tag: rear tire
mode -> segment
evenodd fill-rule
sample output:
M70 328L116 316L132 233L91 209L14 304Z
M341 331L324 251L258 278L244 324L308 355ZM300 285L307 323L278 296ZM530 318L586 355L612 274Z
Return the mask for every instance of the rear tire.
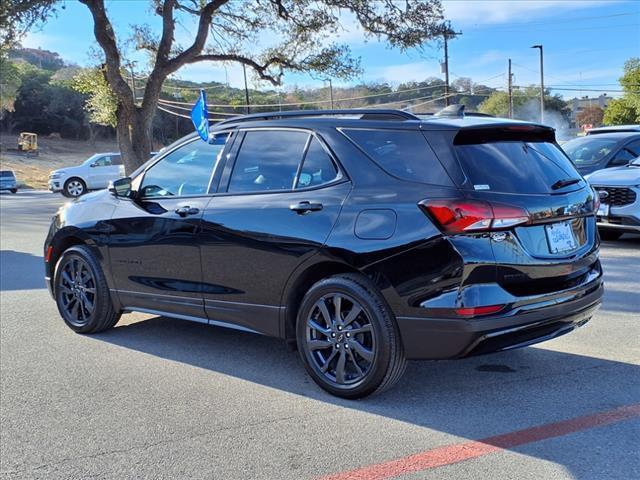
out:
M401 340L393 314L377 288L365 277L353 274L344 274L327 278L314 284L304 297L298 313L296 332L298 349L307 372L320 387L334 395L345 398L354 399L381 392L393 386L401 377L406 367L406 361Z
M77 333L97 333L112 328L118 321L121 314L115 310L105 278L101 268L95 257L89 248L83 245L68 248L61 256L56 266L54 277L54 293L59 312L66 324Z
M87 188L86 184L81 178L73 177L65 182L64 186L62 191L64 196L71 198L75 198L79 197L87 192Z
M12 194L16 194L18 190L16 189L10 189L10 191Z
M599 234L601 239L607 241L614 241L619 239L623 234L623 232L621 232L613 230L599 230Z

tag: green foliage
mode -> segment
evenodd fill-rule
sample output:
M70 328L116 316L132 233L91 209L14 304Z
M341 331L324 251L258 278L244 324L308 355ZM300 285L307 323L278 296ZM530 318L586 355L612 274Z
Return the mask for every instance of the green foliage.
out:
M0 3L0 54L7 51L18 43L24 34L34 26L45 21L51 14L55 13L55 7L59 0L2 0Z
M534 86L530 86L523 89L514 89L513 94L513 100L514 118L524 120L535 121L539 121L539 88ZM480 104L478 108L480 112L500 117L507 117L509 110L509 100L508 93L503 91L494 91L489 97ZM567 103L558 95L550 95L549 91L546 90L544 100L545 112L556 112L563 116L563 120L568 120L569 110Z
M625 62L623 75L619 80L624 92L623 97L611 101L608 105L605 111L603 120L606 125L615 125L640 123L640 57L633 57Z
M6 58L2 55L0 55L0 119L4 116L5 112L12 112L14 109L14 104L22 79L18 68L15 63Z
M10 59L21 59L37 67L42 69L55 71L64 67L64 62L57 52L48 51L48 50L28 48L17 48L9 51L8 55Z
M19 130L27 130L42 134L59 133L64 137L79 138L85 135L85 115L83 110L84 96L61 83L52 82L52 72L40 69L27 63L20 63L17 68L21 70L22 82L15 101L15 110L11 116L12 121Z
M606 125L619 125L640 123L640 117L638 109L626 98L623 97L619 99L614 99L610 101L604 113L603 122Z
M100 125L116 127L116 120L117 100L113 92L109 86L101 70L97 68L92 69L83 69L73 77L71 84L74 90L83 94L87 95L85 107L89 115L90 122Z

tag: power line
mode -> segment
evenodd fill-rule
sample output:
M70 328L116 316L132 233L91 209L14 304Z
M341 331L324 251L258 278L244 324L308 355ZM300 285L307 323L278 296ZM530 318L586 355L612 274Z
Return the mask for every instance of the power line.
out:
M540 25L545 26L549 24L564 23L574 23L578 21L600 19L617 17L638 15L640 12L622 12L620 13L595 16L575 17L559 20L552 20L544 22L526 22L510 23L508 27L496 27L495 24L475 24L468 29L491 29L498 30L502 28L510 28L514 26L538 26Z

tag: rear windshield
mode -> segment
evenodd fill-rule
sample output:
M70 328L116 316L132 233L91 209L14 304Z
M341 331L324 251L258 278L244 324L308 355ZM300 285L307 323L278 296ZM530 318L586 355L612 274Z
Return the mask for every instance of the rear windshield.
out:
M11 171L0 171L0 177L3 178L13 178L14 176L13 172Z
M475 190L484 190L508 193L517 193L534 194L563 192L578 188L584 185L582 181L559 188L557 182L564 180L582 179L570 161L555 143L526 141L496 141L498 142L458 145L455 148L463 170Z
M445 169L439 161L426 139L421 132L408 130L374 129L344 129L341 131L379 166L389 174L399 179L436 185L452 186L453 184Z
M616 146L619 141L614 139L598 138L597 135L575 139L565 143L562 147L572 161L578 165L585 165L597 163L610 153Z

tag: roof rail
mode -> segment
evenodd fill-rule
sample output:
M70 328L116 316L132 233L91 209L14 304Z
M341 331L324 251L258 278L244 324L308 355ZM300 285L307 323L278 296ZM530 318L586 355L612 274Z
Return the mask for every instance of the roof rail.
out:
M409 120L421 120L416 116L406 111L391 109L339 109L335 110L305 110L283 111L249 114L230 118L215 125L223 125L232 123L253 121L256 120L271 120L300 117L316 117L329 116L352 115L361 115L360 119L365 120L394 120L398 121Z

